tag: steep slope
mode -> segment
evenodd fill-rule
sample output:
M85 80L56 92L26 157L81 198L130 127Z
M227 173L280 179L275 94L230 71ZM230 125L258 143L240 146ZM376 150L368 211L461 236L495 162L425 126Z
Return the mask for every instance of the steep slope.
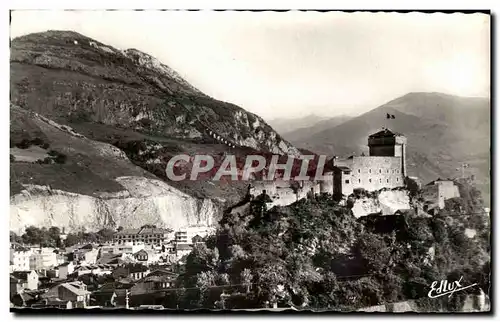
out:
M322 131L335 127L341 124L346 122L353 118L350 116L342 115L319 121L309 126L299 128L292 131L282 133L282 136L287 140L293 144L302 143L302 140Z
M474 174L486 200L489 200L490 164L489 156L490 152L490 104L488 99L482 98L469 98L459 97L437 93L410 93L337 126L312 135L294 143L299 147L311 150L317 153L323 153L339 155L367 152L367 136L384 127L388 127L392 130L402 133L408 137L408 170L410 175L418 176L424 181L430 181L438 177L454 177L462 174L455 169L463 163L471 164L466 174ZM395 119L386 119L386 113L395 114Z
M42 116L15 106L11 106L11 158L10 168L11 180L10 229L19 233L27 225L64 227L69 230L78 229L97 230L104 227L136 227L151 223L165 227L177 228L192 224L212 225L219 218L221 206L217 200L196 198L186 194L160 180L150 173L131 163L123 151L111 145L89 139L66 126L58 124ZM28 155L33 160L25 160Z
M14 104L41 114L63 124L80 123L98 123L135 130L147 134L182 139L194 139L198 140L209 137L211 131L232 144L280 154L299 155L298 150L279 136L263 119L233 104L218 101L205 95L189 84L170 68L151 56L134 49L121 51L74 32L66 31L50 31L23 36L15 39L11 43L11 99Z

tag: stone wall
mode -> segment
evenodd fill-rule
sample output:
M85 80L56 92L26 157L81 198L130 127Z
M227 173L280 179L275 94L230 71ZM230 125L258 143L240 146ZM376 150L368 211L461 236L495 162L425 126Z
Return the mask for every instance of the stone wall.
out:
M312 193L314 195L318 195L321 191L320 183L313 181L300 181L296 183L296 187L292 189L292 181L254 181L250 190L250 196L256 197L260 195L265 191L267 195L271 198L272 202L268 204L268 207L277 206L285 206L293 203L301 199L306 198Z
M353 157L351 166L350 164L351 172L350 182L352 189L363 188L369 191L373 191L385 188L392 188L404 186L404 177L402 172L401 157L382 157L378 156L374 157L370 156L371 157Z

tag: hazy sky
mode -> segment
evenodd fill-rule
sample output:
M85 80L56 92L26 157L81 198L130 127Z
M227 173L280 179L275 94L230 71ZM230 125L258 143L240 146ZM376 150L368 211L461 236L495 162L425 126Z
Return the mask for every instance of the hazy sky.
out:
M489 96L490 78L489 16L477 14L450 14L344 13L288 12L284 13L149 11L16 11L12 13L11 37L47 30L73 30L120 49L135 48L153 55L174 69L188 81L207 94L218 99L234 103L265 118L298 117L313 113L320 115L358 114L412 91L432 91L467 96Z

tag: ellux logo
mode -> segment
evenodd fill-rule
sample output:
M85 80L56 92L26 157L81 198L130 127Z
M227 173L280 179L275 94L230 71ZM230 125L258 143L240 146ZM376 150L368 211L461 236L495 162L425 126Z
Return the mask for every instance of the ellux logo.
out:
M456 292L464 290L472 287L477 285L477 283L470 285L466 286L462 286L463 275L458 281L454 281L451 283L446 280L441 280L438 288L438 281L434 281L431 286L431 288L428 294L428 298L436 298L450 294L448 297L450 297Z

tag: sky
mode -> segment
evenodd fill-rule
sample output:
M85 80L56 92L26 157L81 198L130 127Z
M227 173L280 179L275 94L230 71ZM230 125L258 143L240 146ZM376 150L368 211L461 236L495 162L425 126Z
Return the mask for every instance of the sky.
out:
M479 14L428 14L313 12L296 12L127 11L12 11L11 37L49 30L72 30L119 49L135 48L154 56L173 69L194 86L214 98L236 104L267 119L282 118L298 118L313 114L328 117L339 115L358 115L409 92L440 92L454 95L490 97L490 16Z

